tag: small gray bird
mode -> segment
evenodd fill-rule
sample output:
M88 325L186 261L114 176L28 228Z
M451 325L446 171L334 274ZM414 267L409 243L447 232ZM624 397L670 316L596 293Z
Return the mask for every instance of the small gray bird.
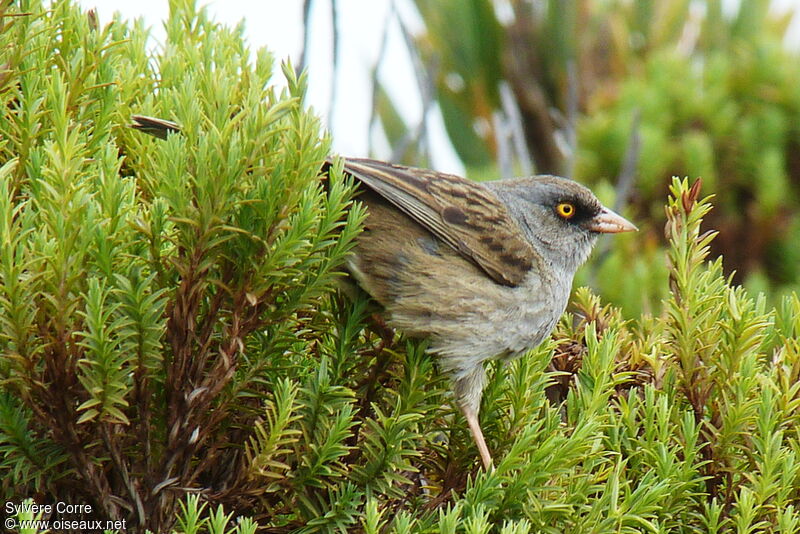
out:
M429 351L437 355L443 369L452 376L456 401L464 413L485 468L490 470L492 461L479 424L478 415L485 379L484 361L495 358L512 359L541 343L550 333L566 307L575 271L588 257L600 233L616 233L637 230L633 224L602 205L588 189L568 179L551 176L539 176L482 183L473 182L457 176L366 159L345 158L343 170L364 185L358 197L368 208L368 216L348 267L358 284L385 309L389 324L411 337L430 339ZM172 121L136 115L131 127L161 138L181 129Z
M486 470L493 464L479 424L478 413L485 380L484 361L495 358L512 359L537 346L547 337L566 308L574 274L590 253L599 234L637 230L633 224L602 205L588 189L571 180L552 176L542 176L477 183L457 176L371 160L345 158L343 170L365 185L359 198L368 208L368 216L348 268L361 287L385 309L389 324L409 336L430 339L429 351L437 355L442 368L452 376L456 401L464 413Z

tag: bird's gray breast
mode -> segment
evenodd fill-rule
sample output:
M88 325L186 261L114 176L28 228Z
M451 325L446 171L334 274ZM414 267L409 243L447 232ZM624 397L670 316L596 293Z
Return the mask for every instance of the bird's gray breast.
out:
M532 273L526 281L514 291L505 310L508 318L505 323L501 323L497 333L505 339L506 350L502 357L507 360L517 357L540 344L552 331L566 308L571 287L571 280L553 279L543 279L536 273Z
M482 361L495 358L512 359L539 345L551 332L565 309L570 291L571 280L559 280L544 279L534 271L526 279L522 285L513 288L502 287L490 306L481 306L462 316L457 335L453 329L450 336L440 338L434 344L434 351L449 356L452 360L445 366L454 369L467 368Z

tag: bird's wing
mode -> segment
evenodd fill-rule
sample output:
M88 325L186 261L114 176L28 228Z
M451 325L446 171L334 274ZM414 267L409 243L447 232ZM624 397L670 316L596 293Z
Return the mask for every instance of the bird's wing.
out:
M489 191L479 184L454 175L395 165L374 160L344 158L344 170L384 198L488 274L497 283L508 286L516 286L522 283L526 275L531 269L537 256L531 245L524 237L521 230L504 205Z

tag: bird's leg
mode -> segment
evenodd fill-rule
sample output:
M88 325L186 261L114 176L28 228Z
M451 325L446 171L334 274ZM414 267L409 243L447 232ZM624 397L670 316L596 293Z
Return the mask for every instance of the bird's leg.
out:
M477 412L473 409L468 407L462 406L462 410L465 416L473 438L480 454L485 470L489 472L492 468L492 459L484 438L480 425Z
M454 383L454 391L458 403L468 423L473 438L480 454L484 467L488 471L492 469L492 459L480 426L478 415L485 379L485 372L481 361L461 373L457 374Z

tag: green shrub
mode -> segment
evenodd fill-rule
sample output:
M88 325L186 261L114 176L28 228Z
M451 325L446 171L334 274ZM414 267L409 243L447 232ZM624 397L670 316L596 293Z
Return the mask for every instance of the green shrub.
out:
M706 261L714 233L700 231L711 204L684 180L673 180L666 213L669 247L664 311L631 319L582 288L550 341L512 364L492 366L481 415L497 469L482 472L464 421L451 402L448 384L420 343L398 339L382 325L364 299L346 300L336 291L337 279L365 212L351 200L354 187L335 170L323 183L318 173L329 147L313 116L302 109L304 79L285 66L288 88L279 95L270 87L271 57L261 50L251 59L238 30L218 26L188 0L172 2L167 44L150 59L144 51L145 31L118 21L105 28L65 1L46 11L33 0L1 11L0 140L0 489L6 502L87 503L95 512L68 519L125 519L127 530L198 532L461 532L800 532L800 298L788 295L773 309L730 282L719 261ZM159 141L126 128L133 112L169 117L181 123L184 133Z

